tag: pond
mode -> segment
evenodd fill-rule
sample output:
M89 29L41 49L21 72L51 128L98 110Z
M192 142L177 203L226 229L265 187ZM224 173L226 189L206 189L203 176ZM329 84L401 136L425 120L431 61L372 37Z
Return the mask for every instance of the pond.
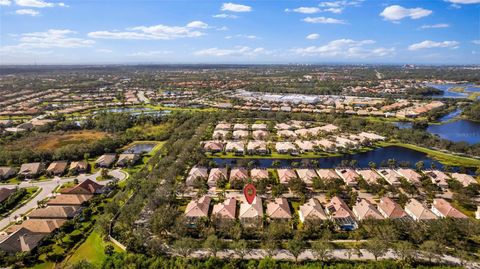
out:
M318 161L318 167L323 168L333 168L341 165L344 160L350 161L356 159L358 168L369 168L369 163L373 162L380 166L390 159L395 159L399 163L408 162L410 167L415 168L415 163L423 160L425 168L430 168L433 163L436 167L440 168L444 167L441 163L429 157L424 153L398 146L389 146L382 148L378 148L371 151L354 154L348 154L343 156L318 158L300 159L239 159L229 158L225 159L221 158L216 158L212 159L218 166L235 165L242 162L255 161L255 166L262 168L269 168L274 167L274 162L279 162L279 167L291 167L293 162L307 164L314 160Z
M480 92L480 87L473 84L424 84L427 86L435 88L440 90L443 91L443 94L439 96L434 95L436 96L434 97L447 98L467 98L469 94L470 93L456 92L449 91L450 88L457 87L464 87L466 92Z
M153 148L158 144L156 143L138 143L131 146L123 152L126 153L131 153L138 154L147 153L153 150Z

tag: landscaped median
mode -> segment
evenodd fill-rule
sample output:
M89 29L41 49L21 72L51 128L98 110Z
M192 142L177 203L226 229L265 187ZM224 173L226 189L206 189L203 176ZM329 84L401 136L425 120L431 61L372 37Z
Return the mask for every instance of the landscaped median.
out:
M467 157L460 156L449 153L441 152L443 151L434 150L422 147L416 145L398 142L380 142L377 144L384 147L389 146L397 146L406 148L421 152L422 152L433 158L441 163L445 165L453 166L472 167L480 167L480 159L476 159Z

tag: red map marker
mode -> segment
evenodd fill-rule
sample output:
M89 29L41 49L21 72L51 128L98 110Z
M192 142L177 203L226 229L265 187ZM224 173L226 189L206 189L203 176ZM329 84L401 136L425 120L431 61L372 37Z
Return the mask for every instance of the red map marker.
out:
M253 184L246 184L243 191L246 199L249 204L253 204L252 203L256 196L256 190Z

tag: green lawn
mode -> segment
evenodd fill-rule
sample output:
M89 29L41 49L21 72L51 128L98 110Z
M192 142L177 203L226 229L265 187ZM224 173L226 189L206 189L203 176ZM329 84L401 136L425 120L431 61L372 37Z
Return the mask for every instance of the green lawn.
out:
M95 229L89 236L86 240L65 262L64 266L69 266L78 262L84 259L91 263L97 267L100 267L106 257L104 250L107 245L113 245L115 250L115 251L119 252L123 251L115 245L108 242L104 242L99 233Z

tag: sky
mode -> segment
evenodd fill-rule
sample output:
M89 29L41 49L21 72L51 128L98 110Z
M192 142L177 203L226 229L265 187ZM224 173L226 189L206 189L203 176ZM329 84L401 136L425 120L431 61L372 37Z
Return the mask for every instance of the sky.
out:
M68 0L61 1L44 0L0 0L0 64L125 64L148 63L230 63L249 64L289 63L328 64L332 63L401 64L480 64L480 0L416 0L404 1L382 0L344 0L334 1L280 0L224 1L202 0Z

